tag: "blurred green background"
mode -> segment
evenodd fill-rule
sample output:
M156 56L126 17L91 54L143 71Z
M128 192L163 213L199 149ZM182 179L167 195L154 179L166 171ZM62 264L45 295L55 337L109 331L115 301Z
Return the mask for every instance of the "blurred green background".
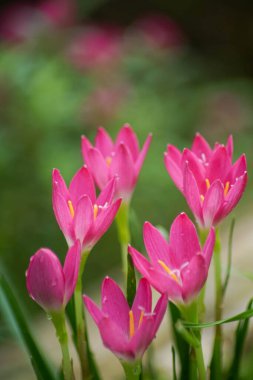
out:
M2 270L7 273L17 293L29 311L38 312L39 308L29 299L25 287L25 272L31 255L41 246L48 246L63 258L67 248L64 238L59 230L53 215L51 201L51 172L54 167L59 168L67 182L83 163L80 150L80 137L83 133L93 140L97 126L103 125L114 138L122 124L128 122L133 126L142 145L149 131L153 133L153 140L133 197L134 222L133 233L136 246L142 246L141 230L144 219L168 227L178 213L187 209L186 203L168 176L163 163L163 154L168 143L182 147L190 145L195 133L200 131L212 145L216 141L225 142L230 133L234 135L235 159L244 151L247 155L249 171L249 185L244 197L236 211L237 216L251 210L251 171L253 159L253 80L252 48L253 44L252 3L221 0L207 3L191 0L175 2L157 1L119 2L115 0L91 0L87 1L53 0L49 1L18 3L7 1L1 3L0 30L0 170L1 176L0 199L0 250ZM84 283L99 282L106 274L111 275L121 263L115 227L113 225L94 250L89 260Z

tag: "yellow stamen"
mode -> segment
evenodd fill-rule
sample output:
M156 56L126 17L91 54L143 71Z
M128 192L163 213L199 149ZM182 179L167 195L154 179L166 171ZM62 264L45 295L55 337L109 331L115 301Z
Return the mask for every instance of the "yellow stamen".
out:
M210 187L210 182L208 178L205 179L207 189L211 188Z
M134 317L133 312L131 309L129 312L129 334L131 338L132 338L135 332L134 321Z
M112 161L112 157L108 156L108 158L107 156L105 160L108 167L110 166Z
M179 280L176 274L172 272L172 271L162 260L158 260L158 262L162 267L172 278L174 280L178 283L179 283Z
M98 213L98 209L99 209L97 204L94 204L93 208L94 214L94 221L96 218Z
M144 310L141 310L140 319L139 317L138 329L140 327L143 321L144 314Z
M224 188L224 195L226 196L229 190L230 183L231 182L227 181Z
M204 195L201 194L200 197L201 202L203 203L204 201Z
M74 210L74 208L71 200L68 200L68 205L70 213L73 219L75 213Z

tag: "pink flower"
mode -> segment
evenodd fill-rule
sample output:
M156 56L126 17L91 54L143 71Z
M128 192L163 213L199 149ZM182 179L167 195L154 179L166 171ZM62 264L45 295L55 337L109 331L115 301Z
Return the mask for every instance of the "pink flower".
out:
M229 137L226 146L216 143L212 150L208 143L200 134L196 134L191 150L186 148L182 154L175 146L169 145L165 154L165 165L168 172L176 185L184 195L199 225L203 228L208 228L212 225L216 225L232 211L239 201L244 191L247 182L246 161L245 155L242 155L234 164L232 163L233 145L233 141L232 136Z
M31 258L29 266L26 275L26 283L27 289L31 298L47 311L59 311L65 308L73 293L75 288L78 276L81 255L80 254L81 249L80 242L76 241L74 245L68 250L63 269L58 258L50 249L44 248L39 249Z
M68 189L60 173L57 169L53 169L53 207L56 219L70 247L77 238L81 243L82 251L90 250L107 230L113 221L121 203L120 199L112 202L114 196L116 179L112 177L98 197L96 197L94 182L91 175L85 165L75 174Z
M209 266L212 257L215 240L215 235L213 227L210 231L203 249L201 249L195 227L185 213L181 213L174 221L170 230L170 243L166 240L156 228L146 221L143 232L145 246L151 261L151 263L133 247L129 246L129 252L137 269L150 283L155 289L161 293L167 293L170 300L177 302L187 302L194 298L199 292L203 286L207 278Z
M102 306L101 309L88 297L84 295L84 302L89 312L99 329L104 345L121 359L128 361L134 361L140 359L151 342L154 338L165 313L167 305L167 296L164 295L160 297L153 312L152 311L152 295L150 286L147 280L143 279L140 280L134 301L131 310L123 293L117 284L107 276L103 281L102 288L101 302Z
M99 128L95 140L95 147L92 146L88 139L84 136L82 138L82 149L83 157L95 180L99 188L103 189L111 178L118 175L118 181L116 187L116 197L122 197L124 201L128 202L130 199L138 178L142 166L150 144L152 136L148 136L143 146L142 150L140 150L138 140L130 125L125 124L119 132L115 144L103 128Z

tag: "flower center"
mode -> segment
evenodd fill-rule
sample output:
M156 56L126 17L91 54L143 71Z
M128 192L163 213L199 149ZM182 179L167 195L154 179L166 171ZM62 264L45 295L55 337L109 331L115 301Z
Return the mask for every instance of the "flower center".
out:
M135 332L134 319L133 311L131 309L129 312L129 335L131 339L133 337ZM141 312L138 324L138 328L140 328L142 324L144 315L144 310L141 310Z
M97 204L94 204L93 208L94 216L94 220L95 220L98 214L98 212L99 208Z
M224 188L224 196L226 196L229 190L230 184L230 183L231 182L227 181Z
M74 213L74 208L71 200L68 200L67 204L68 203L69 210L72 217L73 218L74 218L75 212Z
M107 156L105 160L108 167L110 167L112 161L112 157L108 156Z
M161 260L158 260L158 262L166 272L167 273L168 273L171 278L178 283L179 283L179 279L177 275Z

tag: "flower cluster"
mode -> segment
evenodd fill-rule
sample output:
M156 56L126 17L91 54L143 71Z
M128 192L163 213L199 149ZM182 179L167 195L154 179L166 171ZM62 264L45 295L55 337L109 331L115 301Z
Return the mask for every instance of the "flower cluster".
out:
M205 240L200 242L196 228L184 211L176 217L171 226L168 240L160 231L149 222L145 222L143 229L144 244L150 259L148 260L132 246L127 247L129 254L127 284L127 297L113 280L106 276L103 282L101 292L101 307L99 307L86 295L82 296L82 276L86 260L93 247L111 225L120 208L120 217L116 219L120 239L123 231L125 236L129 237L127 211L142 166L151 141L149 134L141 150L134 130L127 124L120 129L115 143L103 128L99 128L94 145L83 135L82 140L82 152L85 165L75 173L68 188L58 169L53 170L53 191L52 198L55 217L69 247L63 269L55 253L46 248L39 249L31 259L27 274L27 288L30 295L40 306L53 315L63 312L74 292L76 325L78 333L84 337L77 336L77 349L81 347L86 333L82 313L79 307L82 300L98 328L103 342L123 363L140 363L145 351L155 336L164 316L168 301L174 303L185 310L195 304L198 296L207 279L215 244L215 229L218 223L229 214L241 198L247 182L246 159L243 154L233 165L232 161L233 141L229 136L226 146L216 143L213 150L200 134L196 135L191 149L184 149L182 154L176 147L169 145L165 154L165 166L173 181L185 197L188 204L194 215ZM152 297L151 286L160 293L160 297L152 312ZM139 282L137 292L133 286L135 279L133 264L143 277ZM199 365L199 374L203 377L203 366ZM83 350L79 350L79 356L82 364ZM68 364L63 375L70 373ZM95 184L101 190L97 197ZM126 247L124 239L122 246L123 254ZM87 374L82 366L84 379ZM55 321L57 332L59 327Z

